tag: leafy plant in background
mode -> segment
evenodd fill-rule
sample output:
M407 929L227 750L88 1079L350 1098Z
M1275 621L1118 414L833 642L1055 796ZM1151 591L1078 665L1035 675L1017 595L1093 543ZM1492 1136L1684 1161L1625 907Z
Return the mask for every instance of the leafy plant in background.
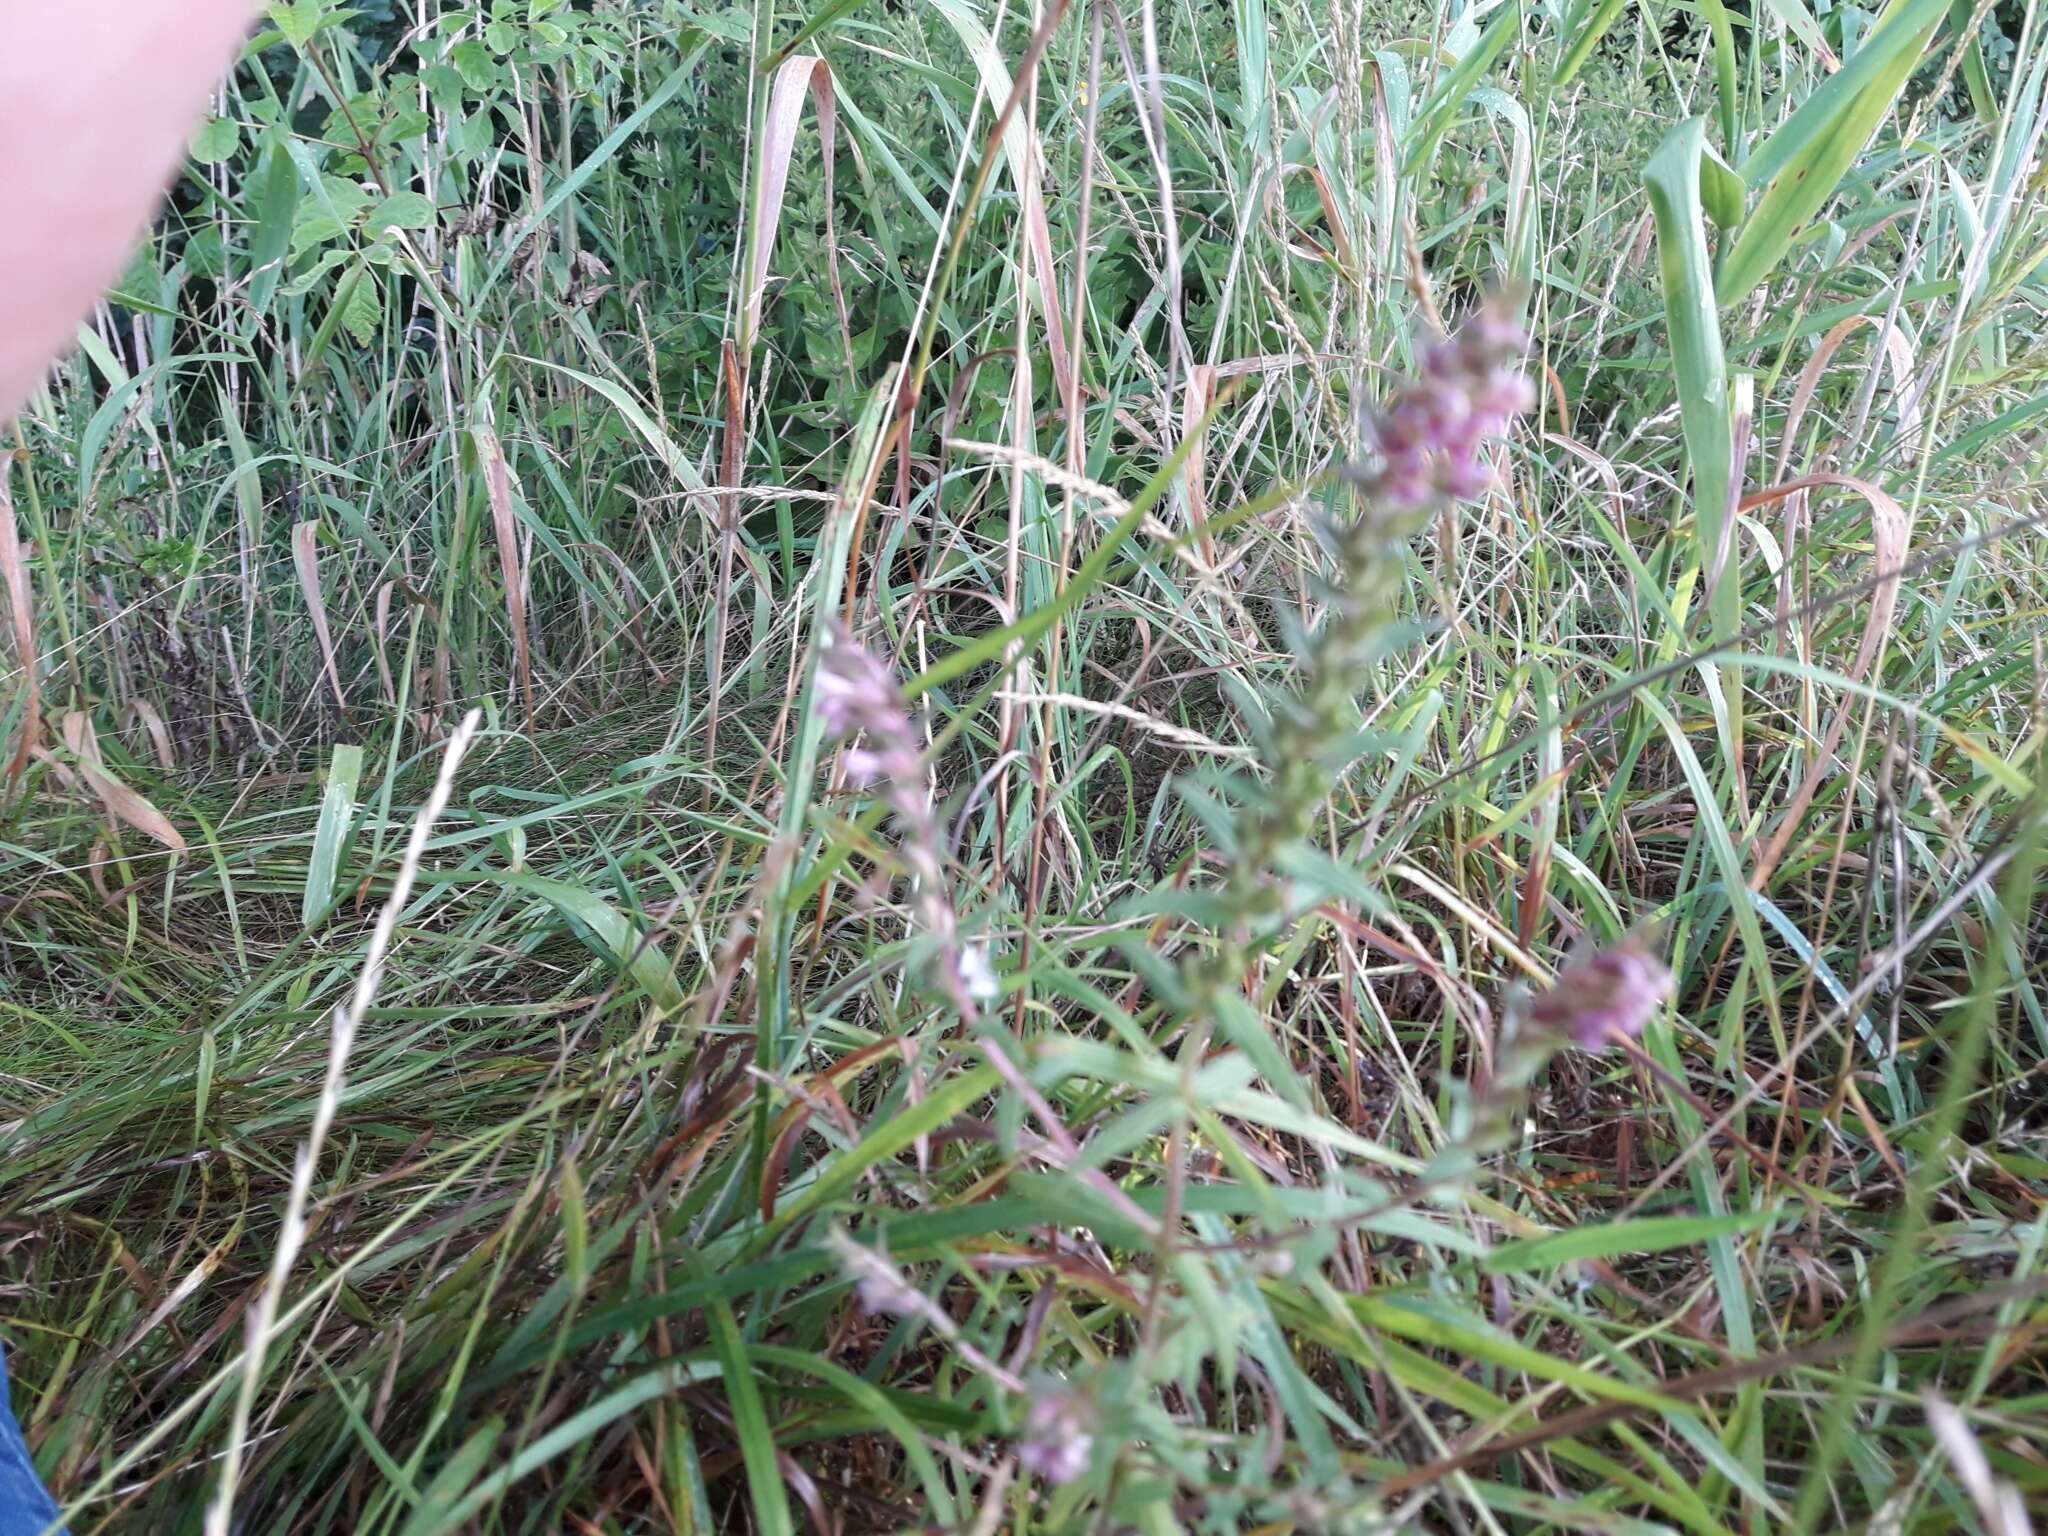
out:
M0 1263L14 1399L74 1529L195 1530L228 1465L247 1530L1630 1530L2015 1529L2044 1484L2034 1401L2040 1259L2039 668L2043 41L2022 8L1564 5L1128 7L293 4L252 39L146 252L22 426L1 511L0 898ZM1500 322L1445 343L1432 305L1467 314L1501 273L1526 294L1528 392L1494 372L1520 345ZM403 893L416 808L471 706L485 719ZM330 1023L378 954L383 983L337 1052ZM2011 42L1972 63L1973 17Z

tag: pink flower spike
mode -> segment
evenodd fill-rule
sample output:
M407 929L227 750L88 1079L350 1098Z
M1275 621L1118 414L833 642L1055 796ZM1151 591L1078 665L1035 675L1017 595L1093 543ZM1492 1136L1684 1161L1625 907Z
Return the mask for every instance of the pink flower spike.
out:
M1495 301L1485 306L1453 337L1428 341L1417 347L1418 375L1402 384L1366 422L1366 434L1378 462L1350 476L1369 501L1396 515L1413 515L1441 502L1474 499L1493 486L1493 474L1484 461L1484 444L1507 435L1515 418L1535 405L1536 391L1521 364L1527 339L1523 329Z
M1639 935L1631 935L1616 946L1573 961L1560 974L1554 986L1531 1006L1530 1017L1537 1026L1566 1036L1585 1050L1600 1050L1616 1037L1637 1038L1657 1008L1674 994L1674 977Z

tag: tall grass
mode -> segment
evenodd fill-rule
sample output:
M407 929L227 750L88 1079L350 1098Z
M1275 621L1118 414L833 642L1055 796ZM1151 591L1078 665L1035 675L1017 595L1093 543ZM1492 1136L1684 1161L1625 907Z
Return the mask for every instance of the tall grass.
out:
M145 252L21 422L0 519L0 744L0 1316L18 1410L73 1531L307 1531L2020 1531L2045 1499L2042 903L2046 47L2027 6L1367 6L861 5L698 11L671 0L333 6L293 0L250 42ZM1500 483L1364 555L1347 542L1376 444L1361 422L1489 290L1523 296L1539 402L1500 454ZM1617 946L1674 976L1639 1041L1590 1052L1530 1033ZM847 754L818 663L841 626L897 679L916 777ZM482 713L444 811L429 803L469 710ZM1374 624L1332 650L1363 589Z

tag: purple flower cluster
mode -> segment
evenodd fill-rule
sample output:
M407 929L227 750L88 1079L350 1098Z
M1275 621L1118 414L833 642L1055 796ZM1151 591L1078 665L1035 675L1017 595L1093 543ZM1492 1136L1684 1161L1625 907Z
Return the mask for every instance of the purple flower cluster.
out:
M1025 1471L1055 1485L1073 1482L1086 1472L1093 1449L1092 1414L1088 1404L1069 1388L1058 1384L1040 1384L1028 1409L1023 1434L1018 1445L1018 1462Z
M936 946L939 981L963 1019L974 1020L979 1003L995 990L985 954L977 948L963 949L945 880L940 829L931 806L923 768L923 745L900 687L888 667L834 623L819 661L812 693L818 719L827 736L838 741L859 740L843 754L847 777L858 786L874 787L891 810L901 836L901 854L913 880L916 917Z
M922 749L910 721L908 707L895 678L884 665L836 624L831 625L815 678L813 700L823 732L835 741L863 736L863 746L849 750L844 761L849 777L861 785L919 779Z
M1468 500L1480 496L1494 483L1494 471L1482 452L1486 441L1504 436L1514 418L1535 405L1535 388L1521 366L1528 339L1522 327L1496 301L1480 309L1455 337L1428 342L1421 350L1419 375L1403 383L1367 425L1377 464L1363 480L1368 497L1388 512L1413 514L1439 499Z
M1582 1048L1597 1051L1617 1037L1636 1038L1659 1006L1673 994L1673 975L1640 936L1632 934L1615 947L1576 959L1565 968L1551 989L1532 1004L1529 1018L1540 1028L1566 1036Z

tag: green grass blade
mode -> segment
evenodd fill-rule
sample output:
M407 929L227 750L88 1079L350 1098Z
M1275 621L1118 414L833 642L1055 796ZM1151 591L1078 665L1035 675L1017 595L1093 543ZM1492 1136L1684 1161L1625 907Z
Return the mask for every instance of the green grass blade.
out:
M356 813L355 800L363 762L363 749L355 745L338 745L333 751L309 857L301 908L301 924L311 926L333 901L335 885Z
M1720 302L1735 306L1771 277L1802 228L1827 203L1923 57L1926 44L1940 22L1946 0L1893 0L1854 59L1809 98L1741 168L1746 183L1761 190L1756 206L1729 251L1719 273Z

